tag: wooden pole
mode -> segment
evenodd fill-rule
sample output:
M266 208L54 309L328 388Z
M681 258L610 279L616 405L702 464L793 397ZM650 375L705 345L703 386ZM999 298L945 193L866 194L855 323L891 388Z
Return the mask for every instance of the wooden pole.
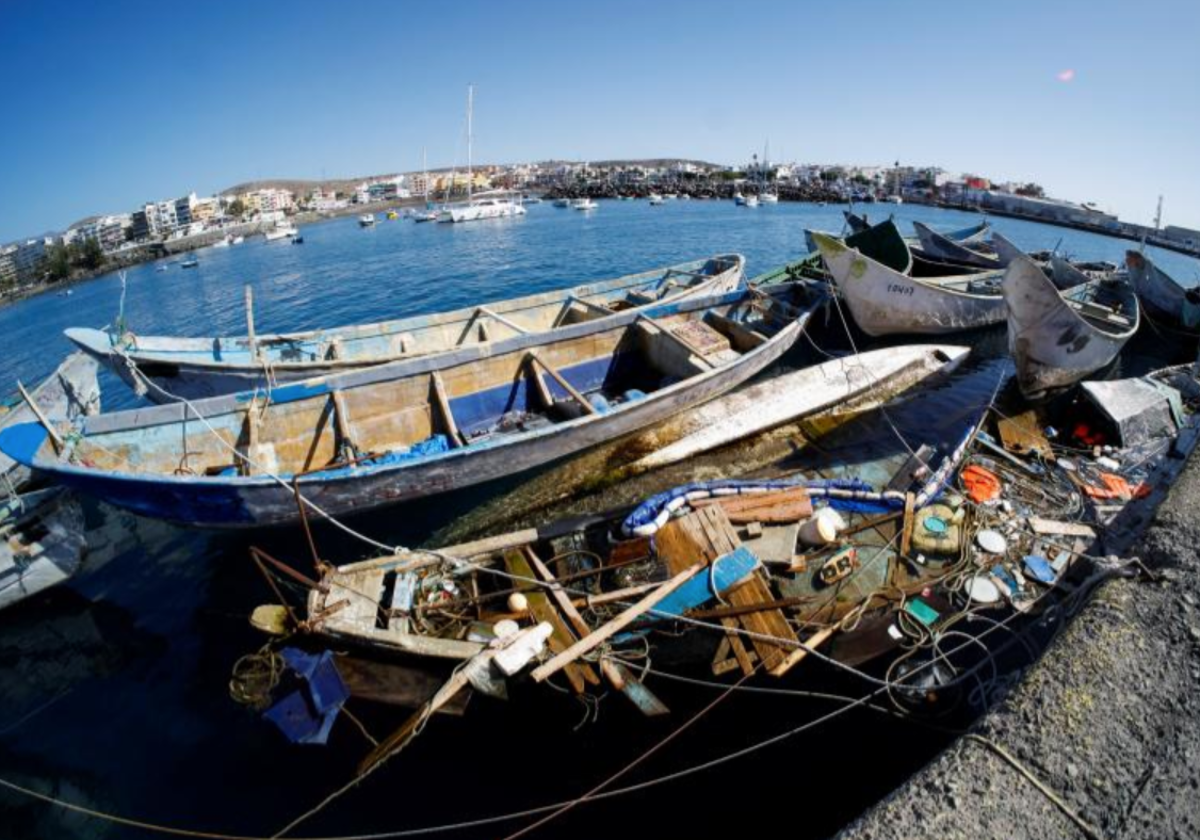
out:
M17 385L19 392L39 422L47 432L56 454L61 454L65 444L62 438L38 405L18 379Z
M540 683L606 641L656 605L702 570L708 567L706 563L698 563L683 570L650 594L592 633L569 647L532 672L533 679Z
M253 358L259 359L259 352L256 340L253 307L253 294L251 286L247 284L244 288L244 295L247 325L248 341L250 353Z
M529 357L532 363L538 365L548 374L589 414L598 414L598 410L577 390L553 368L541 359L536 353L531 351Z

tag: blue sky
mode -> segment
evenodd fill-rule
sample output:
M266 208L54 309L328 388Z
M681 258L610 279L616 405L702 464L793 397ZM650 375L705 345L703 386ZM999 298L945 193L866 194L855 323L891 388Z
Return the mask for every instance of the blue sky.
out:
M962 2L762 1L430 2L115 2L0 0L0 88L6 108L0 139L0 242L193 190L207 194L241 181L269 177L338 177L419 168L424 145L432 167L464 160L463 114L466 83L476 83L476 158L483 161L679 156L734 163L746 160L769 139L773 160L933 164L994 177L1039 181L1055 196L1096 203L1135 221L1151 221L1158 193L1165 193L1164 221L1200 228L1200 4L1190 0L968 3Z

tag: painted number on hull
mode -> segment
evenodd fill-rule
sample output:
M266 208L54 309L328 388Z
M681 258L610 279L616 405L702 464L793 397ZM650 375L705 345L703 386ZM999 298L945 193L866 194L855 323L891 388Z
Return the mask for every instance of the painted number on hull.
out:
M890 293L902 295L913 295L915 292L914 288L906 286L894 284L888 284L888 290Z

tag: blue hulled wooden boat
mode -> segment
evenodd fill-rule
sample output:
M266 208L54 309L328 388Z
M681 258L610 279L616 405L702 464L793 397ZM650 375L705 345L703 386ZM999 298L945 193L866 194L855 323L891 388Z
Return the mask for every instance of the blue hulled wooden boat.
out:
M148 387L145 396L156 402L204 398L325 376L515 336L545 332L663 302L719 294L740 288L744 278L744 257L732 253L617 278L440 313L414 316L384 322L294 333L195 338L122 334L76 327L66 331L67 337L83 350L103 362L134 388L127 358L158 388Z
M0 433L0 450L67 485L143 515L204 527L245 527L289 523L300 517L294 492L334 516L449 491L522 472L651 425L734 388L775 361L799 337L821 296L803 283L784 283L700 299L690 298L614 314L538 334L525 334L344 374L275 388L85 418L58 453L39 424L22 424Z

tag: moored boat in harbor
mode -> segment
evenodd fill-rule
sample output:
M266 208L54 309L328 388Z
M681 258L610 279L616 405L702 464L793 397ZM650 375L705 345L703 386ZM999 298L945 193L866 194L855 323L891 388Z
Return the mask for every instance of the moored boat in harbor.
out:
M1029 400L1039 400L1078 381L1109 364L1138 329L1141 310L1132 285L1122 279L1094 280L1063 292L1031 258L1019 256L1012 260L1004 276L1003 293L1008 309L1008 345L1016 366L1017 381L1023 395Z
M68 329L67 337L85 351L106 364L131 387L145 391L147 382L154 384L145 395L156 402L207 397L301 380L492 341L501 338L549 331L663 302L732 291L743 283L745 261L741 255L728 254L608 280L430 315L418 315L379 323L292 333L194 338L121 334L86 328ZM130 364L138 369L140 380L134 377Z
M999 271L925 278L915 277L877 261L831 236L814 232L812 237L825 261L841 299L845 301L858 327L871 336L898 334L943 334L1001 323L1005 316L1005 303L999 287L1003 273Z
M0 451L58 481L143 515L201 527L249 527L298 521L298 496L316 512L336 516L462 488L528 470L655 423L727 392L776 361L799 337L821 297L804 283L774 284L767 293L744 289L713 297L683 299L576 324L548 333L523 335L338 376L299 382L260 393L244 393L89 418L72 431L67 448L58 453L39 424L21 424L0 433Z
M956 232L953 237L939 233L928 226L918 221L914 221L913 226L918 235L922 250L934 258L956 262L969 266L986 269L1003 267L996 254L977 249L982 236L990 228L986 222L963 231ZM967 245L977 245L974 248Z
M1138 296L1149 315L1163 320L1169 325L1179 327L1190 332L1200 331L1200 289L1194 286L1187 289L1156 265L1143 251L1128 250L1126 254L1126 264L1129 276Z

